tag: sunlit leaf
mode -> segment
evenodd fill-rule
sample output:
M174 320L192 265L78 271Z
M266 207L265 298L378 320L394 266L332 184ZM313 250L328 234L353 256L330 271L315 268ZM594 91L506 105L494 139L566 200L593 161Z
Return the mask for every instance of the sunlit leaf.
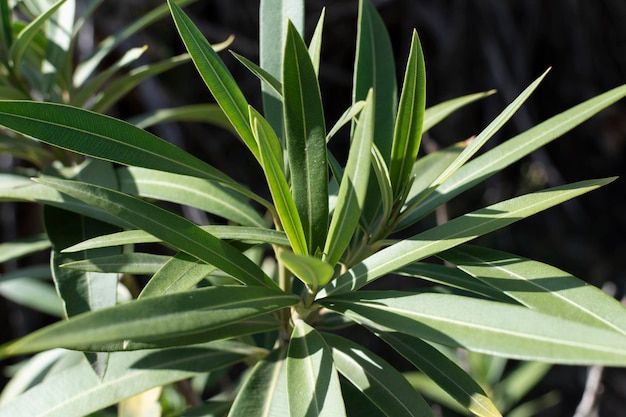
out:
M417 391L415 391L399 372L394 369L392 365L362 346L339 336L324 333L324 338L332 348L333 359L338 370L346 379L360 391L387 416L434 416L433 412Z
M344 274L329 283L318 295L318 300L328 295L353 291L384 275L411 263L459 245L482 235L509 225L522 219L614 181L615 177L606 179L590 180L552 188L510 199L464 215L397 243L380 251L354 266Z
M295 296L276 290L260 287L236 286L223 286L221 287L209 287L186 292L143 298L108 308L85 313L66 321L56 323L0 347L0 356L15 355L59 347L83 350L91 350L95 347L99 350L123 350L129 342L157 342L169 338L178 338L180 344L192 343L188 337L199 336L211 330L223 330L237 332L235 323L296 304L299 300ZM212 340L199 337L196 343Z
M328 224L328 173L326 149L326 132L321 95L316 74L305 44L293 25L289 23L284 55L283 74L283 111L285 119L285 132L291 180L291 188L295 203L299 213L308 247L308 252L312 255L323 248L326 237Z
M289 404L289 408L292 416L321 417L340 417L346 415L345 408L339 384L339 380L330 349L320 334L302 320L294 322L294 329L291 337L287 359L287 381Z
M469 350L517 359L542 361L565 364L600 364L610 366L622 366L626 365L625 337L620 334L555 317L519 306L447 294L401 292L397 291L360 291L319 301L325 307L344 314L355 321L381 331L386 331L390 329L452 347L462 347Z

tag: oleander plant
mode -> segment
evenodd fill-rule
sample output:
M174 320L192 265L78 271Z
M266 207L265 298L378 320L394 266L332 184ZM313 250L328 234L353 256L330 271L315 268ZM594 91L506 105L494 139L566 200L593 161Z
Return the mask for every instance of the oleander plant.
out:
M432 405L438 399L460 414L493 417L512 411L515 401L506 401L485 386L486 379L462 366L457 351L477 363L502 370L508 359L521 361L520 370L539 379L552 364L626 366L626 308L601 290L551 265L470 243L474 239L603 186L616 178L591 179L514 197L435 225L423 221L442 205L557 138L625 96L625 84L575 106L483 152L478 152L521 107L549 72L542 74L472 139L425 155L419 153L422 134L460 108L495 92L476 93L426 107L426 70L418 33L413 31L402 83L398 89L391 42L379 14L367 0L359 0L352 101L338 120L327 121L318 81L325 14L323 10L311 37L304 35L304 0L261 0L260 5L260 63L232 53L261 83L262 109L251 106L217 52L229 43L212 46L181 7L192 2L170 0L126 29L104 40L90 57L75 66L72 53L79 28L102 1L95 1L77 18L74 0L1 2L0 118L2 151L28 163L29 168L0 173L0 201L41 204L45 234L2 244L1 261L6 263L49 248L50 265L20 268L0 276L1 295L60 317L59 321L0 346L0 358L24 357L0 397L0 417L143 416L435 416ZM170 120L201 120L228 128L253 157L268 187L255 191L204 161L145 130L148 126ZM191 60L216 102L163 110L127 121L104 114L121 98L145 78ZM161 62L125 71L145 50L133 48L108 67L97 70L110 51L135 32L169 14L188 53ZM179 206L193 207L221 220L208 225L198 225L174 210ZM333 155L328 143L342 138L349 138L344 156ZM527 391L520 378L516 402ZM229 164L242 164L234 154ZM417 284L407 289L407 277Z

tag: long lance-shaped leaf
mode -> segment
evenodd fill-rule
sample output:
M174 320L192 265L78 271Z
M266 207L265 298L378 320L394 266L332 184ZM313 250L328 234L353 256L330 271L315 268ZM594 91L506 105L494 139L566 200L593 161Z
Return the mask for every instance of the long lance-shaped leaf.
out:
M132 229L134 226L88 205L81 201L65 195L49 187L34 183L29 178L16 175L0 175L0 201L16 201L37 202L41 204L48 205L61 208L112 224L119 226L121 228L127 228ZM5 189L3 182L6 178L10 182Z
M276 285L263 272L258 266L229 244L215 237L190 221L169 211L137 198L115 191L101 187L84 183L56 179L48 177L36 179L39 182L96 207L114 216L122 219L151 234L177 249L188 253L207 263L214 265L246 285Z
M141 57L148 47L146 46L134 48L127 51L121 58L101 72L92 80L86 85L81 88L71 99L71 104L83 108L89 99L93 97L99 89L109 81L113 75L121 69L130 65Z
M331 265L335 265L349 245L360 218L365 201L370 171L371 151L373 141L374 125L373 91L367 97L365 107L360 116L351 145L346 168L342 177L336 205L329 229L324 252L324 260Z
M411 263L418 261L471 240L479 236L499 229L527 217L597 188L613 181L615 177L606 179L590 180L556 187L510 199L464 215L395 244L369 257L329 283L318 295L318 299L329 295L354 291L368 283L384 275Z
M122 400L150 389L234 364L251 357L263 356L263 350L232 342L215 342L205 345L159 350L116 353L111 355L109 370L103 380L99 379L86 362L47 377L44 381L6 404L0 408L0 416L57 417L81 417L115 404Z
M291 187L296 206L299 212L308 246L309 254L313 255L324 247L328 224L328 172L326 142L326 131L321 96L316 74L305 44L294 26L290 23L287 30L283 69L283 109L285 121L285 132L291 180Z
M399 269L393 272L396 274L423 279L436 284L448 286L452 288L459 289L477 294L490 299L507 303L514 303L514 301L501 292L491 287L476 279L472 276L456 268L453 268L442 265L420 262L414 262Z
M613 330L626 336L626 309L617 301L599 289L555 267L508 253L471 245L463 245L438 255L474 277L530 308L555 316L589 325Z
M622 366L626 365L626 337L617 333L555 317L519 306L447 294L401 292L397 291L360 291L319 301L323 306L343 314L357 322L380 331L396 331L453 347L460 347L473 351L523 360L533 360L564 364Z
M323 334L324 338L332 348L333 359L338 370L348 381L382 411L385 416L403 417L430 416L434 415L428 404L420 395L394 367L383 359L361 346L342 337L330 334Z
M375 92L375 143L389 166L397 104L397 86L393 50L390 39L382 19L370 1L359 0L359 15L353 87L353 102L365 99L370 89L373 88Z
M10 242L6 242L0 243L0 263L3 263L9 260L17 259L24 256L47 249L49 248L51 244L48 238L44 235L36 235L31 237L25 238Z
M291 22L304 37L305 15L305 0L260 0L259 15L259 45L260 67L279 82L282 82L283 54L283 48L287 32L287 22ZM284 138L283 106L281 97L282 89L276 90L268 84L262 82L263 108L265 117L280 138Z
M248 59L236 53L231 51L231 54L238 60L253 74L263 82L262 86L267 86L272 92L274 96L278 101L282 108L282 82L265 70Z
M137 32L165 17L169 11L167 5L164 4L152 10L143 16L137 19L127 27L116 33L106 38L99 44L91 57L78 65L74 73L74 87L81 87L96 69L103 59L120 44ZM180 0L176 3L182 7L198 0ZM89 11L93 12L93 9Z
M12 20L12 11L8 0L0 0L0 40L2 47L0 48L3 60L8 62L8 57L5 53L10 50L10 48L13 42L13 33L12 29L13 25Z
M406 200L405 205L410 207L417 201L422 200L426 193L429 193L429 189L433 181L452 163L471 141L471 138L469 140L458 142L448 147L426 155L418 159L413 166L412 172L414 180L408 193Z
M259 151L252 132L248 116L248 104L243 94L223 62L203 35L190 19L174 1L168 0L170 10L178 31L198 71L217 102L249 150L259 159Z
M217 104L211 103L205 104L194 104L171 108L163 108L126 119L131 123L143 129L162 123L174 121L187 122L197 122L206 123L226 129L234 132L232 126L220 107Z
M250 417L285 417L290 416L287 390L286 363L287 347L282 347L275 350L255 365L236 397L228 416L233 417L245 416Z
M221 172L184 151L153 135L126 122L86 110L64 105L49 103L17 101L1 101L0 106L0 124L12 130L58 147L108 161L204 178L230 184L234 181Z
M407 63L398 112L395 124L389 169L395 197L399 196L409 178L420 147L426 99L426 79L424 59L422 50L417 32L414 29L409 57Z
M414 200L406 210L410 212L425 198L438 188L444 182L462 166L474 155L478 152L481 147L507 122L530 96L535 90L548 73L549 69L532 83L511 103L475 138L470 143L458 156L433 182L425 192L421 194L419 199Z
M251 113L253 119L254 133L257 138L260 155L260 159L276 209L282 228L285 232L291 244L292 250L298 254L308 254L307 244L302 222L288 184L282 169L282 163L277 159L276 150L272 143L278 143L278 139L268 123L256 117Z
M238 322L296 304L300 300L296 296L272 289L260 287L234 286L220 286L136 300L113 307L81 314L67 321L59 322L32 333L27 336L0 347L0 356L16 355L59 347L82 350L105 349L124 350L123 342L156 342L169 338L181 338L197 335L207 331L234 328Z
M325 6L322 10L309 45L308 49L311 60L316 73L319 77L319 72L321 49L322 43L323 29L325 18L326 8L325 10Z
M159 62L143 65L130 71L109 84L95 96L91 110L100 113L105 113L120 100L128 95L128 93L146 79L157 75L188 62L190 58L187 54L180 55L165 59Z
M41 90L44 96L49 98L55 86L58 85L71 86L71 77L69 68L71 67L72 32L76 11L76 0L70 0L65 2L49 20L45 28L47 43L45 53L45 59L42 65L42 85Z
M502 417L500 412L477 382L461 368L446 356L430 345L422 340L399 333L385 332L376 332L377 336L383 340L441 387L467 409L477 416L484 417Z
M408 227L444 203L487 178L562 135L588 119L600 111L626 96L626 85L615 88L569 109L508 140L500 145L468 162L453 174L432 193L413 209L407 211L398 225L398 229Z
M144 253L126 253L122 254L109 256L93 257L88 259L73 261L61 264L60 267L64 269L86 272L138 274L143 275L155 274L170 258L169 256Z
M496 90L489 90L489 91L472 94L448 100L425 109L423 124L423 131L426 132L457 110L473 102L491 95L495 94Z
M320 334L302 320L295 320L294 329L291 337L287 359L287 382L290 414L294 416L313 417L337 417L346 416L345 407L341 393L338 376L330 349Z
M215 267L205 263L183 252L180 252L171 258L156 272L143 289L138 298L150 297L185 291L189 290L209 274L215 271Z
M21 64L22 59L32 40L42 27L63 4L66 0L60 0L50 7L47 11L40 15L26 26L17 36L9 51L9 57L14 70L18 72Z
M130 194L167 201L194 207L223 218L235 223L247 226L266 227L266 222L249 203L246 199L231 189L203 179L169 173L165 172L134 167L128 167L117 170L120 184L120 191Z
M204 230L220 239L229 240L235 240L253 244L265 243L282 246L288 246L289 242L284 233L277 230L235 226L199 226ZM63 252L72 252L103 247L114 246L118 246L142 243L158 243L163 241L142 230L130 230L101 236L86 240L75 245L63 249Z
M357 26L357 48L355 58L353 82L353 103L365 99L370 88L374 89L375 103L374 143L379 150L387 170L390 164L395 118L397 113L398 95L396 77L391 74L396 74L392 45L383 21L369 0L359 0L359 14ZM389 190L380 191L376 182L370 181L366 198L366 202L362 217L365 225L376 224L385 213L381 213L381 194L386 194Z
M113 247L72 253L60 253L63 248L95 236L119 231L118 227L56 207L44 206L43 217L46 232L53 245L50 262L52 275L58 294L62 298L66 317L70 317L89 311L114 306L117 300L118 278L117 273L103 273L103 271L86 271L72 270L60 267L60 264L96 257L113 256L120 253L120 248ZM118 189L118 181L112 164L104 161L90 159L74 167L62 169L60 174L68 178L90 182L115 189ZM107 353L86 353L87 358L96 372L102 377L107 369L108 357Z

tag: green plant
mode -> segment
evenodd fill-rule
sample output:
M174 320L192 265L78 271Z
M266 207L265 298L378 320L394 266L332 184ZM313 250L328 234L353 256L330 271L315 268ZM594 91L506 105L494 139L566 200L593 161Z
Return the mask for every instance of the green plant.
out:
M457 109L491 93L474 94L425 109L425 66L418 37L414 31L399 101L389 40L377 12L367 1L360 1L354 80L354 100L339 121L328 131L317 78L324 13L308 47L302 37L302 1L261 1L261 66L238 57L263 83L264 114L251 107L213 48L176 3L168 1L173 20L192 60L235 132L257 161L267 180L269 200L186 152L129 123L73 106L27 101L0 101L0 124L18 134L88 157L79 163L44 173L31 182L26 176L4 176L3 199L28 198L46 205L47 233L53 245L52 271L69 318L0 347L0 357L40 352L24 366L5 390L0 415L82 416L118 403L120 416L137 404L147 410L159 399L168 412L179 415L185 407L170 389L173 382L195 408L183 415L267 416L359 415L420 416L434 414L406 376L369 348L346 337L344 328L360 324L431 379L465 409L478 416L500 416L500 412L479 383L445 354L447 347L517 359L566 364L626 365L626 313L620 304L596 288L552 266L468 243L473 239L609 183L615 178L584 181L516 197L467 214L403 239L395 237L447 201L562 134L626 95L626 86L618 87L568 110L476 157L482 145L514 114L546 75L539 77L473 140L417 159L422 134ZM190 205L224 218L229 224L200 226L154 203L154 199ZM363 290L364 286L395 273L434 282L439 285L421 290ZM134 300L99 309L89 294L115 301L118 273L133 293L132 274L151 276ZM349 154L344 164L328 152L327 143L342 128L350 129ZM135 252L132 245L157 241L176 251L172 256ZM224 378L235 378L234 387L204 401L197 393L210 392ZM73 227L56 220L59 208L79 214L80 223ZM68 279L70 272L89 278L94 272L116 277L102 290L103 279ZM98 173L105 170L118 182L102 183ZM425 262L434 256L448 263Z

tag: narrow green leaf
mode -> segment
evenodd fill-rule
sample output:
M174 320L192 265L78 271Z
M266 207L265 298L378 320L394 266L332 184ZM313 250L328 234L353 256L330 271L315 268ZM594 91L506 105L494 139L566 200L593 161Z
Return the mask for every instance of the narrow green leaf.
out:
M285 120L285 131L291 180L291 187L295 203L301 219L309 253L313 255L324 247L328 224L328 171L326 149L326 132L322 102L317 77L305 44L291 22L288 26L284 56L283 75L283 109Z
M555 267L504 252L471 245L463 245L437 255L454 264L467 273L528 307L550 315L593 326L613 330L626 336L626 309L616 300L597 288Z
M489 90L489 91L467 95L449 100L430 107L425 109L423 125L423 131L426 132L457 110L471 103L494 94L495 94L496 90Z
M336 206L332 217L324 250L324 260L331 265L335 265L339 260L350 243L359 221L365 202L370 170L371 152L374 132L373 91L367 97L365 106L360 116L352 141L345 170L341 180Z
M494 300L509 303L514 303L513 299L507 296L501 292L485 284L471 275L456 268L453 268L442 265L420 262L414 262L393 272L396 274L419 278L441 285L445 285L449 287L471 292Z
M146 79L162 73L188 62L190 57L186 54L172 57L158 62L145 65L138 67L119 77L104 88L94 98L94 103L90 109L99 113L106 113L120 100L128 95L128 93Z
M36 235L31 237L25 238L11 242L0 243L0 263L1 263L44 250L49 248L51 244L47 237L44 235Z
M308 51L316 74L319 76L320 57L321 51L323 31L326 10L325 7L322 10L309 45Z
M64 313L63 303L56 292L55 288L48 283L26 276L21 276L13 275L12 279L4 279L0 280L0 295L5 298L17 304L28 307L34 310L57 317L62 317Z
M114 74L121 69L130 65L139 59L147 49L147 46L146 46L129 49L122 57L102 71L78 90L77 94L71 98L71 104L78 107L84 107L88 100L94 96L102 86L109 81Z
M166 4L162 4L135 20L128 26L112 35L109 36L100 42L89 58L79 64L74 72L73 82L75 87L80 88L97 68L104 58L105 58L119 45L136 33L168 15L169 9ZM177 3L180 7L193 3L198 0L178 0Z
M353 291L382 276L411 263L418 261L471 240L477 237L509 225L522 219L614 181L615 178L584 181L552 188L510 199L464 215L402 241L380 251L354 266L344 274L335 279L318 294L318 299L329 295Z
M418 416L434 416L433 412L418 392L414 390L403 376L390 364L383 359L362 346L336 335L324 334L324 339L328 342L332 349L333 360L339 372L354 386L360 391L387 416L401 417Z
M405 216L410 214L411 207L419 207L418 202L424 199L432 183L452 163L467 146L470 140L458 142L448 147L426 155L418 159L413 166L412 175L415 179L408 194L402 214Z
M290 417L287 389L286 362L286 348L282 347L273 351L255 365L236 397L228 416L233 417L245 416L250 417Z
M409 178L420 147L426 98L426 74L423 53L417 31L413 30L412 40L409 57L407 63L398 112L395 124L390 163L390 172L391 180L394 191L394 196L398 196L404 188Z
M346 415L338 378L331 351L320 334L302 320L297 320L294 324L294 329L290 341L286 367L289 404L289 408L292 416L315 417L338 417Z
M210 330L236 330L236 323L296 304L299 300L296 296L277 290L261 287L232 286L211 287L185 292L145 298L132 301L109 308L93 311L76 316L67 321L56 323L0 347L0 356L18 355L58 347L82 350L125 349L128 342L148 343L160 341L167 338L181 338L197 335ZM209 341L205 339L196 342Z
M517 111L530 96L539 85L548 73L549 69L532 83L511 103L475 138L469 144L449 166L435 179L426 192L422 195L422 199L434 191L463 165L498 131ZM418 200L412 203L417 204L422 201Z
M199 73L214 97L249 150L259 159L259 151L251 130L248 115L248 103L232 76L220 58L198 29L189 18L174 1L168 0L170 11L180 35Z
M483 417L502 417L500 412L477 382L460 367L436 349L420 339L408 336L400 333L382 332L376 332L377 336L383 340L415 366L427 375L456 400L475 415Z
M375 92L375 143L388 166L390 161L396 111L398 102L395 64L391 42L383 21L369 0L359 0L359 11L357 41L353 87L353 102L365 99L371 87Z
M8 61L8 57L6 54L10 49L13 43L13 33L12 29L13 25L12 18L12 10L9 4L9 0L0 0L0 37L1 35L0 41L3 48L0 48L2 55L4 61Z
M32 182L29 178L16 175L0 175L0 178L4 179L8 178L12 183L4 184L0 180L0 201L16 201L37 202L41 204L48 205L61 208L115 225L124 228L131 229L135 227L128 223L107 214L81 201L62 194L59 192L46 186ZM7 185L6 189L3 185Z
M257 138L261 162L276 209L282 227L288 237L293 251L299 254L304 254L308 253L307 244L301 220L288 184L282 169L282 165L281 161L277 160L274 149L270 146L270 141L275 142L278 140L269 125L264 124L257 118L253 121L254 133Z
M209 274L215 271L216 268L212 265L207 264L183 252L180 252L169 259L155 274L148 282L141 292L138 298L142 298L179 292L188 291Z
M252 244L265 243L281 246L289 246L289 242L284 233L276 230L236 226L201 226L200 228L220 239L229 240L236 240ZM157 243L162 241L146 232L141 230L130 230L101 236L86 240L70 247L63 249L63 252L72 252L103 247L114 246L118 246L142 243Z
M99 379L86 362L80 364L51 376L41 383L0 408L0 415L7 416L27 415L31 417L82 417L117 403L122 400L152 388L232 365L251 357L257 357L263 354L262 350L233 342L215 342L210 344L153 351L123 352L112 354L108 371L103 380Z
M197 122L206 123L223 128L230 131L235 132L230 122L220 107L212 102L208 104L199 104L189 105L172 108L165 108L142 114L128 119L129 123L133 124L138 127L144 129L163 123L175 121L180 122Z
M46 177L37 179L38 182L51 187L124 220L149 233L161 239L168 244L217 267L247 285L276 285L263 272L259 267L230 245L207 232L188 220L152 204L128 195L98 186L78 182L61 180Z
M66 0L59 0L45 12L36 18L20 31L16 37L9 51L9 57L14 71L19 72L22 59L32 40L42 27L63 4Z
M194 176L226 183L235 182L221 172L184 151L153 135L126 122L93 112L64 105L49 103L17 101L2 101L0 105L0 124L12 130L61 148L108 161L186 175Z
M247 226L266 227L266 222L250 204L248 200L232 190L221 185L202 179L165 172L134 167L117 169L120 185L120 191L130 194L167 201L194 207L221 217L234 223Z
M389 219L393 209L394 200L392 184L389 171L382 155L376 146L371 147L372 159L372 166L377 182L378 188L378 192L380 199L380 204L382 208L382 218Z
M71 56L70 52L72 47L72 32L76 10L76 0L67 0L50 18L45 26L47 43L45 53L45 59L42 63L41 71L43 79L41 88L44 98L49 98L55 86L59 85L70 86L71 84L70 76Z
M231 54L238 60L253 74L263 82L263 86L270 88L275 97L280 98L280 102L282 103L282 89L283 91L282 83L278 79L268 72L248 59L232 51L231 50Z
M626 96L626 85L615 88L569 109L508 140L500 145L470 161L453 174L430 195L419 204L414 211L406 214L398 225L399 229L407 227L431 212L437 207L513 163L562 135L588 119L600 111Z
M291 21L301 34L304 34L305 18L305 0L261 0L259 8L259 28L260 34L259 45L260 67L277 80L282 83L283 54L287 29L287 22ZM283 129L284 129L282 95L282 88L279 93L266 84L262 84L263 109L265 117L276 133L279 138L284 138Z
M392 330L453 347L460 347L473 351L523 360L533 360L563 364L621 366L626 365L626 337L616 333L551 316L519 306L446 294L401 292L397 291L360 291L320 301L323 306L346 315L355 321L381 331Z
M86 272L118 273L147 275L156 273L170 258L169 256L144 253L128 253L111 256L93 257L87 259L69 262L61 264L60 267L73 270Z
M46 232L52 244L51 261L51 268L54 281L60 296L64 301L65 312L68 317L88 311L115 305L117 298L118 275L114 274L106 274L93 271L81 271L62 269L59 264L83 260L92 257L114 256L120 254L120 248L106 248L77 252L70 254L59 252L64 248L90 238L119 231L118 227L56 207L45 206L43 216ZM112 164L97 160L87 160L82 163L71 167L62 169L56 174L67 178L71 178L117 189L117 179Z
M317 292L317 290L327 284L334 274L334 270L332 266L325 262L317 258L307 255L301 255L288 251L280 251L277 258L298 278L310 288L312 292Z
M356 117L362 110L365 106L365 101L358 101L353 104L344 112L331 129L327 135L326 140L328 143L337 132L348 123L354 121Z

